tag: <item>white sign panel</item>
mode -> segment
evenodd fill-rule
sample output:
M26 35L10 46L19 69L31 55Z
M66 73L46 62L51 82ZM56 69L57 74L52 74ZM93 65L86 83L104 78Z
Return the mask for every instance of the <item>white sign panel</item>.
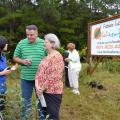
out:
M120 18L119 18L105 22L94 25L91 26L91 55L111 55L120 56Z

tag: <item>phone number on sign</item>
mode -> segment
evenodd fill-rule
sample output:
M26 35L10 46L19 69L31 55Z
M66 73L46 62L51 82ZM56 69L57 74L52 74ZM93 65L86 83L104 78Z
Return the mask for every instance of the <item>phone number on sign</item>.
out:
M117 48L115 49L120 48L120 44L116 44L118 45L98 45L97 44L96 49L112 49Z

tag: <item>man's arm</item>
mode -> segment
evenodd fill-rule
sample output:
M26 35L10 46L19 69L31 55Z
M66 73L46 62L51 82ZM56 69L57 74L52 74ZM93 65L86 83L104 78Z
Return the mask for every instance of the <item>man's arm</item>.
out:
M22 44L19 42L14 52L13 59L14 62L24 65L30 65L32 61L30 60L32 59L22 59L22 56L21 52L22 48Z
M13 57L14 62L16 62L20 64L26 65L30 65L32 61L29 59L22 59L18 57Z
M18 57L13 57L14 62L16 62L20 64L24 64L23 60Z

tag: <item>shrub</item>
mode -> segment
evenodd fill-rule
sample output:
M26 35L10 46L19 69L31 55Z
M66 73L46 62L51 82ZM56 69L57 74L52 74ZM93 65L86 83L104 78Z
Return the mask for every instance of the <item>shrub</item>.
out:
M106 61L105 59L102 65L102 69L108 70L110 72L115 72L113 73L117 72L120 73L120 64L119 60L115 61L117 60L110 59L106 59Z

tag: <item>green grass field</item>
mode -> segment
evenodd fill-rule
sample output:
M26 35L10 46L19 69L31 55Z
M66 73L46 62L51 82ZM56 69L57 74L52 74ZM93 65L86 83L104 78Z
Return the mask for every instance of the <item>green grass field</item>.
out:
M80 91L80 95L74 95L71 91L73 90L71 89L64 88L64 92L63 99L61 107L60 116L61 120L120 120L120 74L119 72L111 73L105 70L100 67L98 67L95 71L92 76L87 75L87 66L85 65L82 66L82 72L81 70L79 81ZM17 72L10 75L8 77L7 84L8 88L7 99L7 120L19 120L20 104L20 84L19 73ZM89 86L89 82L91 81L95 81L99 84L102 84L104 87L104 89L100 90L96 88L92 88ZM34 95L33 96L33 110L35 114L35 120L37 120L37 106L36 101Z

